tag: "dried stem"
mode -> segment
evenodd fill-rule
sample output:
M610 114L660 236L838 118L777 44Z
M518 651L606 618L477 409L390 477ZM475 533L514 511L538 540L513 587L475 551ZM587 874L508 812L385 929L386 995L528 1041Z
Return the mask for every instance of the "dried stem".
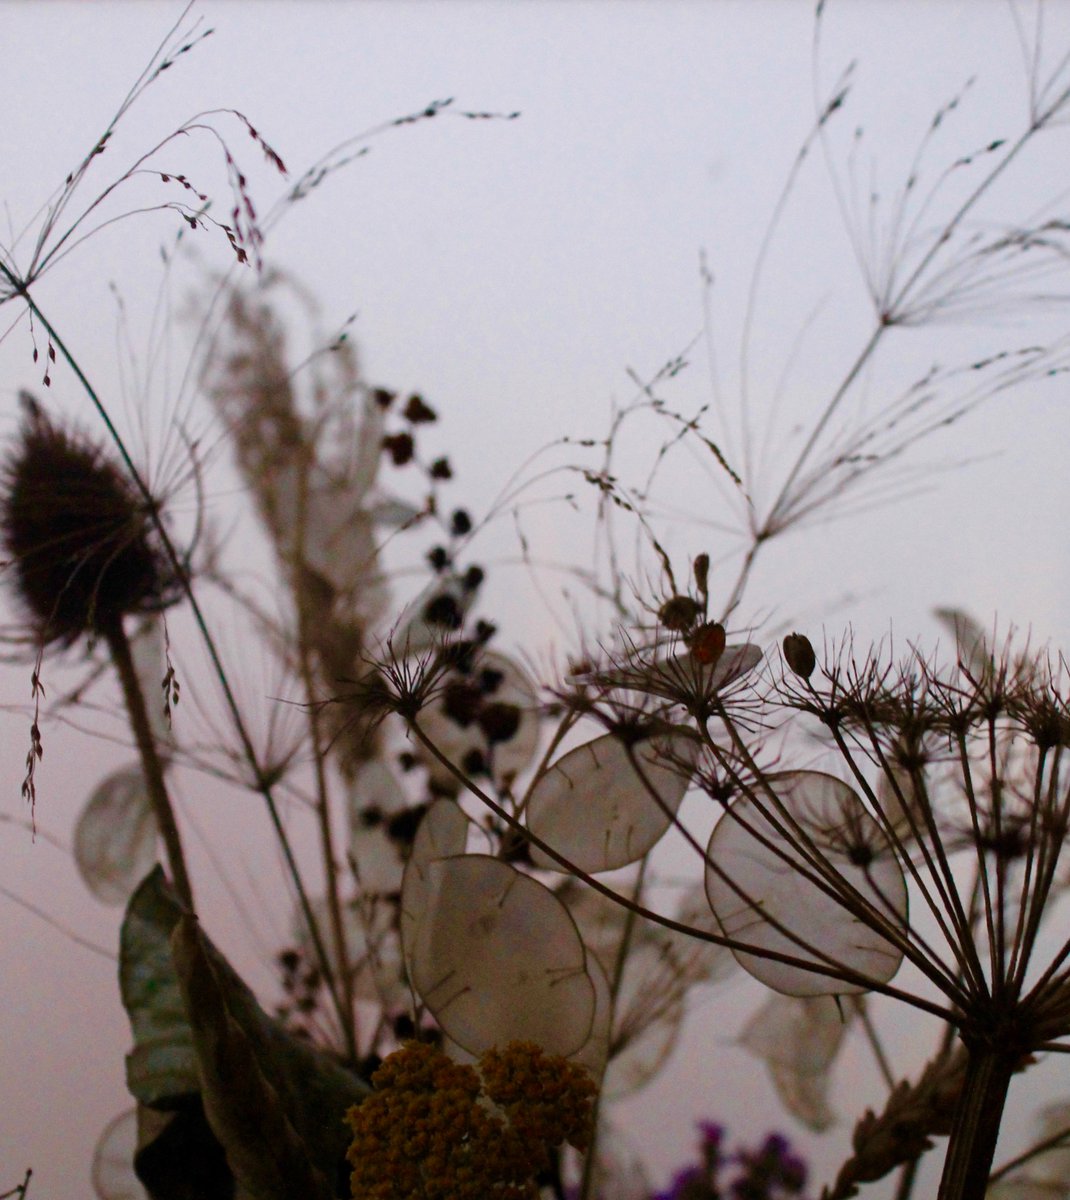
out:
M937 1200L984 1200L1010 1082L1019 1055L1014 1051L988 1044L969 1045L966 1072L951 1132Z
M120 616L104 631L108 648L119 679L129 720L134 734L150 799L166 852L173 883L178 898L192 912L194 908L193 894L177 824L164 777L163 765L151 726L143 692L134 664L129 641Z

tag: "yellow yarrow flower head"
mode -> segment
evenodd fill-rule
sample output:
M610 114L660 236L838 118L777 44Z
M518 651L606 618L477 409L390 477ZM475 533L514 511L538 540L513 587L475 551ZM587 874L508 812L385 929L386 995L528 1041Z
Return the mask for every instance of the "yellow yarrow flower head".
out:
M566 1142L582 1150L590 1139L595 1086L585 1070L565 1059L545 1054L534 1043L518 1042L484 1053L477 1068L452 1062L439 1048L412 1041L388 1057L373 1077L374 1092L346 1114L355 1135L347 1155L352 1166L351 1185L354 1200L506 1200L534 1200L538 1193L536 1177L550 1166L552 1150Z

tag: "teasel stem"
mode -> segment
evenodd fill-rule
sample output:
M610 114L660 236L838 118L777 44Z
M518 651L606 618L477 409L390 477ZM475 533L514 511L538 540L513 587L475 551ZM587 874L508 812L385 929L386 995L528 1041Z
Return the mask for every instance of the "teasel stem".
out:
M143 690L135 669L129 641L120 615L103 631L112 661L118 675L128 717L136 740L146 784L161 837L164 843L173 884L179 900L192 912L194 908L193 895L178 827L164 777L163 764L149 718Z
M258 790L263 797L316 952L317 960L343 1028L345 1021L344 1008L329 957L319 928L267 775L261 765L201 606L195 596L189 574L159 513L157 505L144 479L134 463L103 402L62 338L31 296L27 284L0 261L0 275L22 299L49 336L54 347L71 369L103 423L136 487L146 503L148 512L164 550L190 606L191 612L208 653L245 756L255 775Z
M987 1042L967 1044L968 1057L962 1091L958 1100L949 1141L937 1200L984 1200L1010 1082L1020 1055L1016 1048Z

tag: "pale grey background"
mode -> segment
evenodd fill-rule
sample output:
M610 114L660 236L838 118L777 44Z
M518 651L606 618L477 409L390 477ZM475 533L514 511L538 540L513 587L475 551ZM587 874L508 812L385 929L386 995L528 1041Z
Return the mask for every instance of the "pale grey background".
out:
M370 380L421 392L442 412L441 443L458 468L457 494L479 513L527 453L561 435L598 436L612 402L633 394L626 367L649 377L702 329L701 249L717 275L714 304L725 395L733 395L740 315L755 255L776 194L813 119L811 4L789 0L730 3L205 3L199 11L218 32L154 86L126 125L125 157L198 109L240 107L296 169L341 139L450 95L466 110L522 111L519 121L475 123L445 117L390 133L279 227L266 249L317 294L328 329L358 311L353 330ZM933 603L967 606L982 620L1033 627L1035 639L1069 644L1065 384L1060 380L998 401L928 453L936 461L979 460L879 513L801 535L773 551L755 581L750 619L791 620L836 636L850 620L860 637L936 638ZM34 1166L36 1200L77 1200L89 1194L88 1161L100 1128L126 1104L121 1067L129 1032L115 992L114 964L73 944L13 900L2 900L4 961L0 976L0 1190ZM978 82L936 163L1019 127L1024 109L1023 69L1006 4L855 1L829 5L822 73L826 88L852 56L860 58L858 96L838 135L864 121L885 189L900 183L933 112L976 73ZM20 228L88 147L180 8L169 4L4 4L0 158L11 225ZM706 1009L661 1081L620 1112L659 1183L691 1154L694 1116L721 1118L741 1137L783 1127L827 1170L846 1146L847 1124L825 1139L804 1138L779 1111L760 1067L727 1045L758 991L737 985L731 1004ZM865 304L819 160L800 184L795 213L771 251L777 266L757 327L754 355L779 363L817 301L827 304L785 402L803 412L827 394L831 363L848 357L865 334ZM113 279L130 313L135 348L159 282L159 247L173 235L174 218L157 214L105 233L41 283L38 295L104 389L119 394ZM255 946L194 838L194 866L206 920L241 969L268 984L265 956L286 928L275 872L259 809L191 781L182 802L239 881L255 875L265 903ZM64 855L9 824L0 836L0 884L103 947L114 947L118 916L89 900ZM47 726L37 813L41 827L65 837L83 799L117 753L107 744ZM979 337L956 326L900 334L887 361L903 382L921 361L1030 340L1029 321L1003 329L991 319ZM1066 137L1052 133L1000 198L1008 213L1031 212L1066 189ZM510 643L530 648L567 635L544 625L523 576L502 571L489 599ZM3 818L26 815L18 791L28 734L25 714L3 714ZM24 328L1 344L3 433L13 430L16 388L38 382ZM852 1051L840 1068L845 1113L881 1097L865 1054ZM672 395L682 406L711 396L701 344ZM231 135L258 196L278 188L237 126ZM531 519L549 555L581 557L548 513ZM218 187L218 161L207 142L181 151L186 169ZM1070 9L1049 5L1047 44L1056 58L1070 45ZM716 516L716 493L695 491L673 498L687 514ZM28 667L4 671L4 703L28 699ZM709 531L679 534L677 553L724 549ZM81 404L70 376L57 369L53 393L72 409ZM209 265L227 266L225 245L204 235L197 244ZM486 542L489 559L511 552L506 524ZM143 422L149 452L165 418L149 411ZM212 495L216 513L226 512L226 475ZM850 137L838 136L841 169ZM270 685L246 687L259 702Z

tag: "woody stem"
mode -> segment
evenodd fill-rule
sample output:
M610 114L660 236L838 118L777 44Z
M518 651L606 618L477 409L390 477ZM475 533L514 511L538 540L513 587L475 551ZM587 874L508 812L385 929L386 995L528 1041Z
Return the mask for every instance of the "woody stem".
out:
M968 1057L965 1077L952 1126L937 1200L984 1200L1010 1082L1020 1053L1010 1047L984 1043L967 1045Z
M178 828L164 778L163 764L150 723L143 691L135 669L129 641L121 617L116 617L104 634L120 683L128 716L139 752L144 778L165 849L174 887L180 901L193 912L194 907L192 891Z

